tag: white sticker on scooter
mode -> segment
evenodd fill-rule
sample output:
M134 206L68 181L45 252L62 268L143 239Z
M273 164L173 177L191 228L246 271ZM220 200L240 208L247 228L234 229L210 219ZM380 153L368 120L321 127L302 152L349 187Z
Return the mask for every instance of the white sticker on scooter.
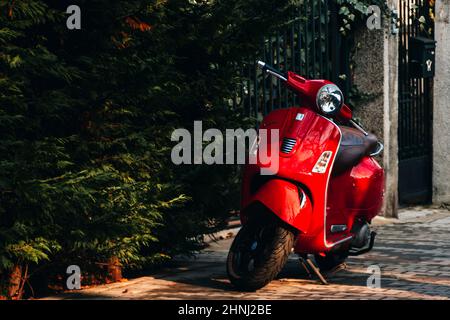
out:
M331 151L326 151L322 153L322 154L315 165L312 171L314 173L320 173L322 174L326 172L328 165L331 159L332 153Z
M302 121L304 118L304 114L300 113L299 112L296 116L295 120L298 121Z

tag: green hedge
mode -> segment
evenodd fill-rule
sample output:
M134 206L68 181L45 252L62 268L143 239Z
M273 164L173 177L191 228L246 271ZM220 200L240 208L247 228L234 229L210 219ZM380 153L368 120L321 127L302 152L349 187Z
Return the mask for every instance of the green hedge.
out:
M192 127L194 120L204 120L204 126L221 128L242 126L245 120L239 110L230 110L226 101L232 94L238 80L235 66L248 54L253 52L261 34L282 19L289 1L249 0L186 1L178 0L120 1L92 0L78 1L0 0L0 274L4 282L14 265L27 267L32 279L64 274L67 265L78 264L85 270L116 256L127 269L143 268L168 259L175 254L193 252L202 245L202 234L213 231L222 226L229 210L237 207L239 194L237 168L230 166L173 166L170 160L171 143L170 136L174 128ZM82 9L82 29L69 31L66 27L66 7L77 3Z

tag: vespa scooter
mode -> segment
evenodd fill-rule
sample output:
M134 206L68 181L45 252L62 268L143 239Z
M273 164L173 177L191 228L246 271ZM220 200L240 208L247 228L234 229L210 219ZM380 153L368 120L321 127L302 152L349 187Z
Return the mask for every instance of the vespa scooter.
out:
M384 171L374 158L383 151L383 146L374 135L366 132L352 117L352 111L345 103L341 90L332 82L325 80L309 80L293 72L286 74L258 60L258 65L265 72L280 79L288 88L299 95L302 106L274 110L263 119L259 129L279 130L279 141L275 141L279 148L278 158L279 164L278 172L273 175L261 175L260 170L264 163L245 164L242 183L240 216L242 225L231 246L227 260L227 272L231 283L241 290L252 291L264 287L277 276L287 261L289 254L293 251L303 259L314 255L315 266L321 271L328 271L342 264L349 255L359 255L372 250L376 234L370 228L371 220L380 212L384 194Z

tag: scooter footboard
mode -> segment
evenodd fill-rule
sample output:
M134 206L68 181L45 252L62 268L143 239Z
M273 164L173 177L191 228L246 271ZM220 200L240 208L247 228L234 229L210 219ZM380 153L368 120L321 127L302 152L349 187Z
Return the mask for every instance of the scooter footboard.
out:
M259 188L257 192L253 195L244 207L242 211L245 215L246 209L257 202L259 202L285 222L303 233L307 233L312 217L312 205L310 200L303 190L299 188L294 184L288 181L280 179L271 179Z

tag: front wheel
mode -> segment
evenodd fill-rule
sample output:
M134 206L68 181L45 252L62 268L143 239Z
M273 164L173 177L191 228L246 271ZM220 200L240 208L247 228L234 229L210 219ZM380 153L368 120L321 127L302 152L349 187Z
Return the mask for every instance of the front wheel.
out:
M275 278L284 266L286 262L294 244L295 235L291 230L275 217L267 219L255 219L251 220L245 225L241 229L234 240L230 249L227 260L227 270L228 276L232 284L241 290L248 291L253 291L262 288Z

